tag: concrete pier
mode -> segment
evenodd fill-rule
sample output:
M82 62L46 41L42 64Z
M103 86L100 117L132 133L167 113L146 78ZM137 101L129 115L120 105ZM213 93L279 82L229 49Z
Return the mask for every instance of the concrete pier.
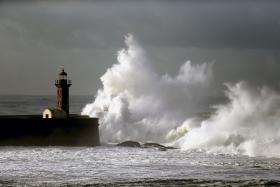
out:
M97 118L90 118L86 116L75 115L71 115L67 118L63 119L49 118L51 119L43 119L41 115L25 115L21 116L0 116L0 146L96 146L100 145L99 139L98 120Z

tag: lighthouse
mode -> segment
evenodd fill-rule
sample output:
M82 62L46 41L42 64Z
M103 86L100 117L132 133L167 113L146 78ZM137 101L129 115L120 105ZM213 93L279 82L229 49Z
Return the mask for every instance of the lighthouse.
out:
M52 108L45 108L42 115L20 115L0 116L1 131L0 132L0 146L95 146L100 145L98 124L98 118L89 118L91 117L77 114L69 114L69 89L71 85L71 81L67 79L67 74L62 67L58 74L58 78L55 82L57 93L56 107Z
M67 78L67 74L62 66L61 70L58 75L58 79L55 80L55 85L57 88L57 93L56 108L48 108L43 111L43 118L47 119L52 118L69 118L69 88L71 85L71 80L68 80Z
M66 112L67 116L69 116L69 88L72 84L71 85L71 80L68 80L67 78L67 74L64 69L63 67L62 67L57 80L55 81L55 85L57 88L57 97L56 108L58 109Z

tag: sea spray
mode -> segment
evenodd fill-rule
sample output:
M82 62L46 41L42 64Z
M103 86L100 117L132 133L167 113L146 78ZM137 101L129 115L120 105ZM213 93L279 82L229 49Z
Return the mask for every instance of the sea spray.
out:
M128 49L121 49L118 54L118 62L111 67L101 78L104 87L98 91L95 101L84 108L82 114L100 118L100 133L102 142L118 142L128 140L134 140L143 142L152 141L171 144L185 150L197 149L212 153L241 154L252 156L280 157L280 95L275 91L267 87L253 87L248 83L242 81L235 84L226 84L225 94L228 99L227 103L214 106L215 112L205 119L197 117L197 113L201 112L200 106L206 103L213 78L212 63L204 63L193 66L189 60L181 66L177 75L173 77L167 74L163 75L157 74L144 51L130 34L124 39Z
M227 89L226 94L229 99L229 103L218 106L216 112L208 119L201 122L200 125L193 128L182 138L178 141L178 145L183 149L201 149L208 152L236 154L242 154L250 156L257 156L280 157L280 95L275 91L264 86L255 88L243 81L234 85L230 84L226 84Z
M177 139L180 136L172 135L169 132L181 125L188 118L201 111L200 107L203 102L206 102L206 96L209 92L208 89L213 78L212 71L212 63L204 63L197 65L192 65L189 60L181 66L177 75L173 77L167 74L163 75L157 74L144 51L137 42L132 35L127 35L125 38L126 49L120 50L118 54L118 62L111 67L107 71L101 78L103 88L98 91L95 101L91 104L89 104L83 109L82 114L100 118L100 133L102 142L116 142L128 140L133 140L145 142L150 141L154 141L162 143Z

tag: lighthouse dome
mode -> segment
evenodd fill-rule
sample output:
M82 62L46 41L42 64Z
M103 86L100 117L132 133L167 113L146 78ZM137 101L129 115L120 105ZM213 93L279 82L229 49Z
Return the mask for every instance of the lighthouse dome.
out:
M60 73L58 74L61 76L67 76L67 74L64 70L64 68L62 68Z

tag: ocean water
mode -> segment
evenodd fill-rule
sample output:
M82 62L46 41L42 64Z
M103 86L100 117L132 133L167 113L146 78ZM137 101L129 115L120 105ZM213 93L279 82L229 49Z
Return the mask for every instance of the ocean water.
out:
M197 150L195 151L183 151L179 149L171 149L164 151L159 150L155 148L138 148L120 147L109 144L103 144L102 146L96 147L0 147L0 186L280 186L280 158L250 157L237 154L232 155L226 154L212 154ZM45 107L54 106L55 101L55 97L51 96L0 96L0 115L15 114L39 114ZM88 96L75 96L71 98L71 113L80 113L85 104L92 102L92 97Z
M4 95L0 96L0 115L20 115L37 114L41 114L45 108L54 108L56 105L56 96L31 96L7 95ZM82 108L88 103L92 101L94 97L90 96L70 96L70 113L81 113Z

